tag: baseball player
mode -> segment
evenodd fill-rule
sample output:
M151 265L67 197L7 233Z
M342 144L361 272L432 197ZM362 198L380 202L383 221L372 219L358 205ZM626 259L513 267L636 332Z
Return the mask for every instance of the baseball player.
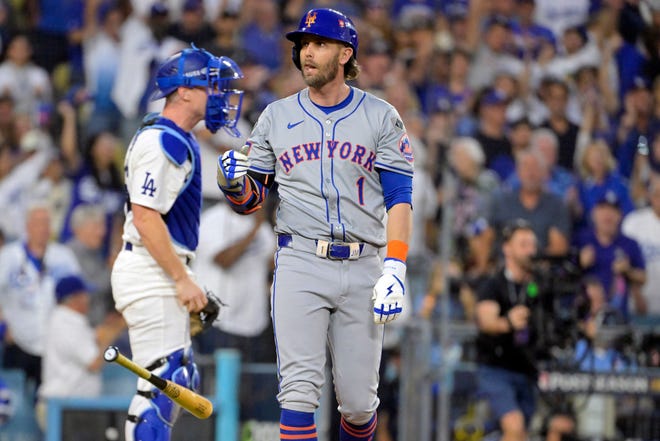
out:
M231 81L242 77L241 69L228 57L216 57L204 50L193 47L174 54L160 66L156 75L157 89L152 99L165 98L164 109L160 115L148 116L133 138L126 153L124 170L128 197L123 235L124 245L114 264L111 280L116 307L123 315L129 329L129 337L134 361L160 376L193 389L199 384L199 376L192 357L190 334L191 313L202 311L212 313L212 303L196 283L189 266L198 244L201 203L201 180L199 146L191 131L201 119L212 133L222 127L233 130L240 111L242 92L229 89ZM137 386L137 392L129 406L125 434L127 441L168 441L179 408L149 383L140 379Z
M298 29L285 35L293 44L293 59L308 87L296 94L272 103L264 110L247 141L248 155L231 150L225 153L219 160L218 183L236 212L249 213L258 209L268 190L276 181L281 200L277 215L278 246L271 300L271 310L276 342L279 380L280 436L282 440L318 440L313 413L318 406L324 377L326 343L332 358L334 384L341 414L340 440L372 440L376 426L378 374L384 323L394 320L402 311L408 242L411 231L411 211L413 156L406 130L396 110L389 103L345 83L360 72L357 62L358 36L351 19L334 9L311 9L302 17ZM387 249L384 261L378 255L383 246Z

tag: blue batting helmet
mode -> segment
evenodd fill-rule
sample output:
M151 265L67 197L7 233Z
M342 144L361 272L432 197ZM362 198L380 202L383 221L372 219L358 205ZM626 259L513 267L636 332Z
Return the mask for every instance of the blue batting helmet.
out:
M340 12L329 8L318 8L309 10L301 19L297 30L287 33L286 38L294 42L292 54L293 61L297 68L301 68L299 59L300 41L303 35L308 34L322 37L342 42L350 46L353 50L353 56L357 59L358 41L358 35L355 27L353 23L347 16Z
M243 78L242 72L238 65L230 58L225 56L217 57L205 50L193 46L175 54L162 63L156 74L156 89L151 98L153 100L168 96L180 87L204 87L207 91L208 99L205 120L206 126L210 131L215 132L221 127L234 130L240 113L243 92L229 87L230 81Z

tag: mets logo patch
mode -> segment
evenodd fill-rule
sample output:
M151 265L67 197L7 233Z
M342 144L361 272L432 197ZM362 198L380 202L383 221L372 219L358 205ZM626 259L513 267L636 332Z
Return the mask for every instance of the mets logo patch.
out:
M399 141L399 149L404 158L410 163L413 163L414 157L412 147L408 137L405 132L401 137Z

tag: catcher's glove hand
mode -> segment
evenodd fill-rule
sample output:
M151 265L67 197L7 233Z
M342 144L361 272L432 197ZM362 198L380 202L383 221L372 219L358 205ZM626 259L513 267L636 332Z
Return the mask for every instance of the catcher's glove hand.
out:
M207 290L206 295L208 301L206 305L201 311L194 313L190 312L190 333L192 337L202 332L211 327L213 323L218 317L221 307L226 305L211 292Z

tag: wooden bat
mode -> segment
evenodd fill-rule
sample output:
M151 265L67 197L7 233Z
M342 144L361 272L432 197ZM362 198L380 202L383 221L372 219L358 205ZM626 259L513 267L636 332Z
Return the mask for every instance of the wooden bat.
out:
M151 383L159 389L173 401L199 419L206 419L213 413L213 405L209 400L187 388L168 380L166 380L152 373L121 354L116 346L108 346L104 353L104 359L108 362L115 362Z

